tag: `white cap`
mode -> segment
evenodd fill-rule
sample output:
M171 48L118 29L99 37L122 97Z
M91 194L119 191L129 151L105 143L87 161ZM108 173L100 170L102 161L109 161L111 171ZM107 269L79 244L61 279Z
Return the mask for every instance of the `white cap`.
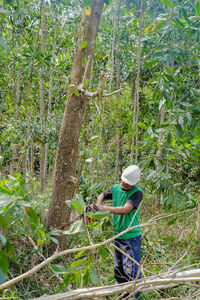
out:
M135 165L132 165L128 167L123 171L121 178L122 180L123 181L128 184L133 186L134 185L140 181L141 172L139 167Z

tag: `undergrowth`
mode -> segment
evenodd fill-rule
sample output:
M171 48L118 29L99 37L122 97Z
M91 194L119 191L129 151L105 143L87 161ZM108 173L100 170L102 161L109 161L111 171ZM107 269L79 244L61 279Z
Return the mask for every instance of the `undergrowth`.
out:
M7 263L1 266L1 282L14 278L29 270L44 260L47 256L45 249L52 236L44 231L45 223L44 218L41 217L48 206L50 195L50 187L42 197L34 190L26 189L25 182L17 175L11 177L6 181L1 181L1 224L3 228L1 235L1 255L6 259ZM196 210L192 210L163 218L165 214L169 215L176 211L165 211L157 196L146 195L141 208L141 223L145 223L155 216L160 216L160 220L154 222L154 224L143 229L142 256L143 269L142 276L147 277L172 270L198 268L200 255L199 242L195 240L196 218ZM85 251L63 257L58 259L31 276L11 286L0 294L3 299L30 299L38 297L44 294L53 294L87 286L108 285L115 284L113 272L113 248L108 244L91 252ZM199 287L198 283L189 283L162 290L142 292L141 300L161 299L173 297L199 299L198 291ZM100 216L98 221L88 225L90 236L94 244L102 241L112 236L112 221L111 216ZM68 244L71 249L89 245L88 237L84 225L79 223L76 228L68 230ZM74 201L80 201L84 207L84 202L91 198L85 190L83 196L79 195ZM68 205L73 205L73 201Z

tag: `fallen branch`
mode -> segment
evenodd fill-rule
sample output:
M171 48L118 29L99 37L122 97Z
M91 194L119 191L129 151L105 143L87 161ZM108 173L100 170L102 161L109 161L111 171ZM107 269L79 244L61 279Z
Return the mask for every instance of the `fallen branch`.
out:
M135 292L143 292L148 290L157 289L164 289L170 286L174 286L178 284L181 284L192 281L196 281L200 282L200 269L195 269L193 270L189 270L187 271L170 273L170 274L166 273L161 276L148 277L144 279L133 281L126 283L109 286L88 288L81 289L51 296L47 296L45 295L41 297L34 299L43 300L55 300L62 299L69 300L88 299L92 299L96 298L99 299L106 296L112 296L120 294L124 292L132 292L134 283L135 285Z

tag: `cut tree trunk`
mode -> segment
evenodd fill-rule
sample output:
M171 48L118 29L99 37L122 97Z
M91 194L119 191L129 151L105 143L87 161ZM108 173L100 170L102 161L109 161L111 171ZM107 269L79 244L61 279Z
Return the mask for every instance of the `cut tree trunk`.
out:
M62 122L57 153L56 158L54 174L52 196L50 204L46 229L47 231L53 228L63 229L68 226L70 218L70 210L65 201L72 198L74 193L76 181L76 169L75 171L77 153L80 130L85 107L88 105L88 100L82 91L77 96L78 88L84 81L85 76L89 77L93 53L100 20L104 3L104 0L91 0L91 12L85 11L84 9L77 45L77 47L72 68L70 86L68 92L67 102ZM62 236L60 239L60 248L62 249L66 248L66 239ZM50 244L49 249L50 252L55 250L56 246L55 244ZM87 60L86 67L82 64Z

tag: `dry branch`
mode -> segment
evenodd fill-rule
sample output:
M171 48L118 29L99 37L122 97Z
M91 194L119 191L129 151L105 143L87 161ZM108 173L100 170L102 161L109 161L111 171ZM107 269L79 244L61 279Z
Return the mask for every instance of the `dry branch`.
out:
M57 300L63 299L67 300L90 299L96 299L94 298L100 299L106 296L111 296L120 294L124 292L132 292L134 284L135 286L135 292L141 291L142 292L149 290L156 289L162 289L192 281L196 281L200 282L200 269L194 269L190 270L181 272L166 273L159 276L148 277L144 279L139 280L126 283L109 286L88 288L81 289L51 296L43 296L36 299L43 300Z

